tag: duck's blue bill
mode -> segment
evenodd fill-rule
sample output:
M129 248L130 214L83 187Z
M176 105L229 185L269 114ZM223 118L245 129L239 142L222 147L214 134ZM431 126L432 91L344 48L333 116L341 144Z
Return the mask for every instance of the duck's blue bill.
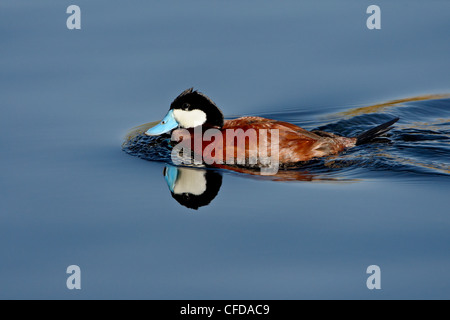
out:
M165 168L164 173L165 179L167 184L169 188L172 193L174 192L175 185L178 175L178 170L177 168L173 166L167 165Z
M173 110L170 110L161 122L144 133L147 135L152 136L160 135L168 132L174 129L179 125L177 121L175 119L173 115Z

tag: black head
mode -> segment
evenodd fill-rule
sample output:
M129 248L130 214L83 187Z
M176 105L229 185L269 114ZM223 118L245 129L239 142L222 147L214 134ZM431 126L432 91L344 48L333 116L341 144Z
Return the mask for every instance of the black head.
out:
M202 93L193 90L193 88L190 88L181 93L172 103L169 110L173 110L173 116L181 128L192 128L201 125L211 127L216 127L221 128L224 123L224 117L221 111L212 100Z

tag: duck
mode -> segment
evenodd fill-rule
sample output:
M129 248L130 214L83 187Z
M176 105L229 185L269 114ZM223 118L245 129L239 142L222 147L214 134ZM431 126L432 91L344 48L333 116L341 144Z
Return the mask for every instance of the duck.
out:
M186 139L186 133L182 140L194 149L194 131L199 130L203 133L210 129L223 135L223 140L220 144L216 144L214 159L219 155L225 161L205 161L213 167L227 167L230 163L243 167L259 167L263 165L259 162L250 163L249 158L254 147L247 143L243 145L236 145L234 139L226 139L230 132L236 131L245 132L251 129L258 133L264 131L277 132L278 145L275 152L270 142L270 136L267 145L269 149L268 153L277 153L277 166L282 169L297 167L312 160L332 156L360 145L369 143L389 131L400 118L395 118L360 134L354 137L344 137L333 133L316 130L309 131L289 122L255 116L247 116L226 120L221 110L209 97L193 88L189 88L177 96L170 105L169 111L161 121L146 131L145 136L158 136L170 133L174 136L179 136L181 132L188 133L192 139ZM245 154L245 162L232 161L238 157L240 151ZM201 152L205 151L211 141L202 141L202 147Z

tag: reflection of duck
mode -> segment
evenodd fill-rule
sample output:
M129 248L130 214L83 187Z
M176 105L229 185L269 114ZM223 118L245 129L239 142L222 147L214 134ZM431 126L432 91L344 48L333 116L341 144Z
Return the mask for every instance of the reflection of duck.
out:
M200 207L208 205L217 195L222 185L222 175L218 172L210 170L189 168L166 165L163 172L166 181L171 192L172 197L184 206L196 210Z
M193 134L196 127L202 126L203 130L214 128L221 131L223 138L223 144L214 151L227 163L231 163L227 157L235 157L243 152L247 158L253 146L248 143L241 145L236 145L234 139L226 139L227 129L242 130L254 129L255 131L277 129L279 133L278 153L279 157L278 161L281 167L291 167L302 162L321 157L337 154L344 150L370 141L388 131L393 124L399 120L397 118L361 134L356 137L343 137L330 133L319 131L308 131L290 123L258 117L244 117L225 121L222 112L207 96L191 88L183 92L172 102L169 112L161 122L147 131L146 135L160 135L176 128L188 129ZM203 150L207 146L203 140ZM268 148L271 147L269 136ZM272 153L269 148L268 153Z
M220 171L216 169L177 167L170 165L165 165L163 172L166 182L173 198L182 205L188 208L197 210L198 208L209 205L211 201L215 199L219 192L222 185L222 175ZM357 180L345 179L341 179L315 175L295 170L283 170L275 174L263 178L273 181L321 181L343 183L355 182ZM243 168L236 168L230 167L229 169L235 172L247 174L247 177L254 177L258 179L264 179L254 170Z

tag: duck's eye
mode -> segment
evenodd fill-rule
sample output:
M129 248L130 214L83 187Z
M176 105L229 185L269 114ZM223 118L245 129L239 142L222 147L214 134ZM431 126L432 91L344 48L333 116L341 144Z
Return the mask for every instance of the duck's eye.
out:
M165 124L168 122L166 121L165 120L160 123Z
M186 110L189 109L190 105L191 104L185 103L182 105L182 109Z

